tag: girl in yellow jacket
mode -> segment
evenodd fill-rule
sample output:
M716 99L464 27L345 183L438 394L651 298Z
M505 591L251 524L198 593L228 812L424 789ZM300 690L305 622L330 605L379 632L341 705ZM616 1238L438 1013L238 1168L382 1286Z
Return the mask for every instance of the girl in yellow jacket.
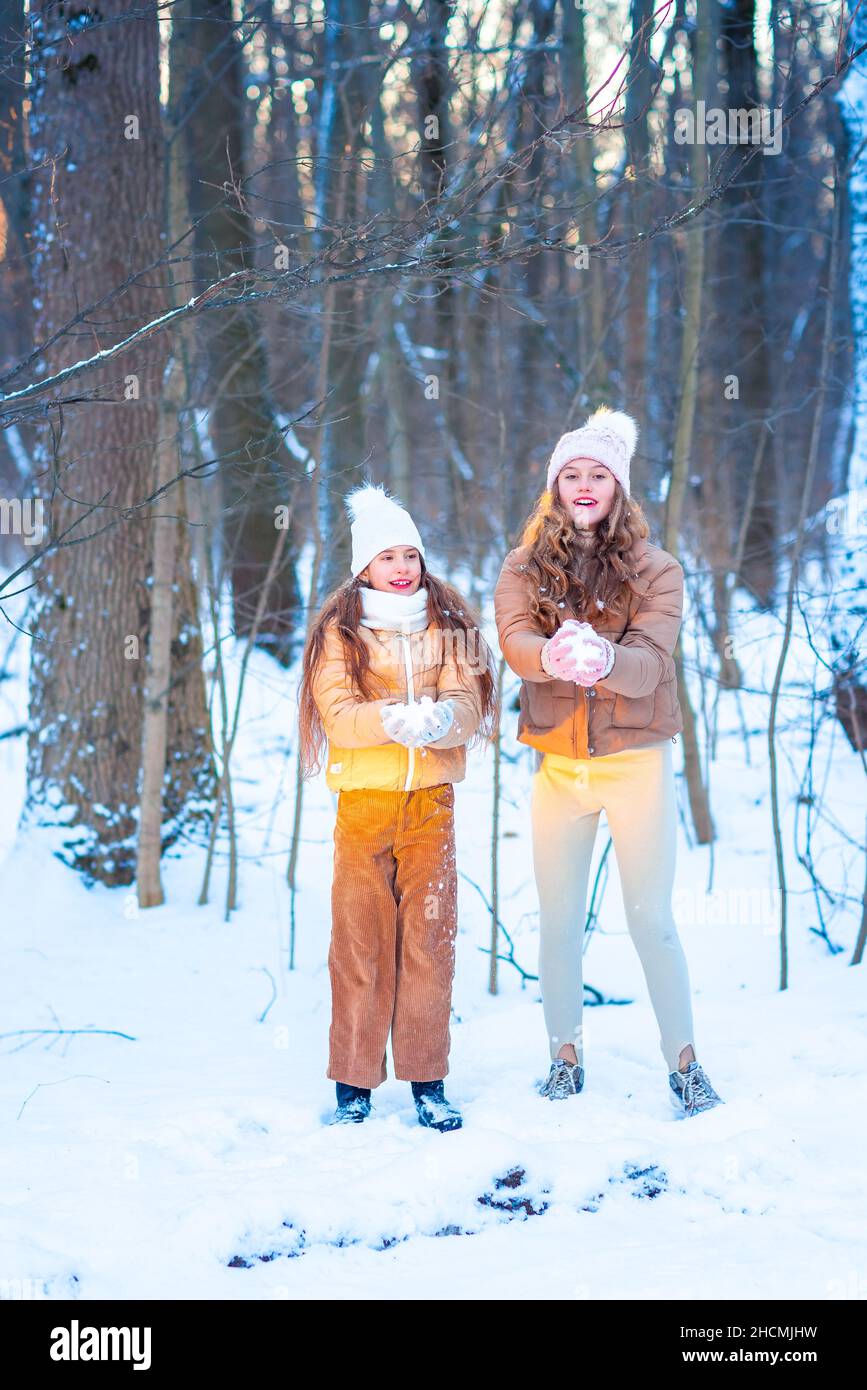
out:
M457 591L426 569L422 540L408 512L384 488L366 484L347 495L352 539L351 577L327 598L306 643L299 694L299 736L303 777L317 773L326 752L326 785L338 794L332 891L332 930L328 961L333 999L327 1075L337 1083L336 1122L361 1122L370 1114L370 1091L387 1079L385 1049L390 1031L396 1077L411 1081L420 1123L442 1131L461 1127L461 1115L444 1097L458 907L452 785L465 777L465 747L491 738L498 720L492 658L477 617Z

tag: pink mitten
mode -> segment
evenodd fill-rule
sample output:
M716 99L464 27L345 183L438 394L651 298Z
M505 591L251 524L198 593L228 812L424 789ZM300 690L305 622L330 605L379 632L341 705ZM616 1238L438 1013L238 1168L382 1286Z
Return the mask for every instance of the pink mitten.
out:
M592 666L585 664L578 671L574 678L576 683L586 687L594 685L606 672L607 657L600 657L598 661Z
M569 679L585 687L592 685L610 671L614 657L613 647L606 639L598 635L589 623L570 619L562 625L543 650L542 659L543 668L557 674L562 679Z
M540 658L543 669L550 675L559 679L574 680L579 669L572 640L573 631L578 625L572 620L567 620L541 649Z
M588 638L583 645L583 659L579 658L581 664L575 681L585 687L591 686L608 675L614 663L615 653L613 645L604 637L594 634L592 638Z

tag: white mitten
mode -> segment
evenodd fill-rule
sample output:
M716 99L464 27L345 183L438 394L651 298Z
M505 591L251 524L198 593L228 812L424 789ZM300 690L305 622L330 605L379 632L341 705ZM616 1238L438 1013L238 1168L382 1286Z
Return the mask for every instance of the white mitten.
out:
M380 708L380 719L386 733L395 741L409 747L417 747L442 737L451 728L454 717L452 702L447 699L435 703L428 695L416 702L395 704Z
M418 731L419 743L424 744L443 737L452 726L454 719L454 713L452 701L448 699L435 702L431 700L428 705L424 703L428 697L424 697L418 706L422 712L419 717L419 726Z
M393 741L403 743L408 746L407 733L408 733L407 718L408 706L402 702L380 707L380 718L384 731Z

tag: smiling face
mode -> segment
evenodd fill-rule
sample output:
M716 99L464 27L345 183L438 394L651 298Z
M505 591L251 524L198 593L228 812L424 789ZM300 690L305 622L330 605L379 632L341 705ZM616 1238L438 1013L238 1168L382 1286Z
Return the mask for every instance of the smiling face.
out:
M408 594L412 594L418 589L421 578L421 558L418 549L408 546L398 546L380 552L359 574L360 580L376 590Z
M559 499L578 527L595 529L599 522L609 514L615 500L617 481L613 474L605 465L587 458L578 458L569 462L560 470L556 482Z

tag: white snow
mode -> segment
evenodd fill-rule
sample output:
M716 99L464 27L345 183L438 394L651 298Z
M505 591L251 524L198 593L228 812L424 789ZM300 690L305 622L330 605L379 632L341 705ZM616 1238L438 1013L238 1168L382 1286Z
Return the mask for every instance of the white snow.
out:
M436 709L436 702L427 694L413 701L399 706L402 719L408 732L418 736L424 729L431 714Z
M586 665L599 670L599 663L604 661L603 649L598 638L593 632L591 624L576 625L573 620L567 620L558 631L562 634L557 642L557 649L580 669Z
M470 752L467 779L455 787L460 915L448 1098L463 1110L464 1129L441 1135L418 1125L408 1083L390 1080L373 1093L373 1117L361 1125L328 1127L335 1089L325 1075L330 1001L327 962L334 801L321 777L305 788L296 914L295 970L287 971L291 920L285 873L293 813L295 682L264 656L251 661L234 774L240 839L240 908L224 923L226 844L222 840L208 907L197 907L204 853L193 845L163 863L167 906L140 912L131 888L88 890L50 854L50 831L13 835L23 787L24 739L0 741L3 932L2 1013L2 1265L6 1295L57 1298L468 1298L863 1298L867 1293L867 1226L863 1171L867 1082L865 966L849 967L863 886L863 768L833 719L820 724L812 757L813 787L825 810L811 825L811 856L834 898L821 901L832 950L818 933L814 889L793 847L807 748L806 694L815 660L799 627L780 715L781 807L789 884L790 988L781 993L765 727L780 622L745 609L734 614L747 690L720 696L718 741L710 775L717 844L696 847L687 815L681 815L674 909L691 972L698 1057L727 1104L697 1118L676 1120L641 969L626 931L613 852L598 925L583 962L587 983L623 1004L585 1009L585 1090L575 1100L551 1103L534 1092L549 1063L538 986L501 958L499 995L488 994L492 753ZM500 913L522 970L536 973L537 927L528 820L533 751L515 742L514 679L505 691ZM7 727L21 721L26 648L19 638L0 692ZM224 655L235 679L242 651L224 643ZM593 873L608 840L602 821ZM811 570L805 596L822 588Z

